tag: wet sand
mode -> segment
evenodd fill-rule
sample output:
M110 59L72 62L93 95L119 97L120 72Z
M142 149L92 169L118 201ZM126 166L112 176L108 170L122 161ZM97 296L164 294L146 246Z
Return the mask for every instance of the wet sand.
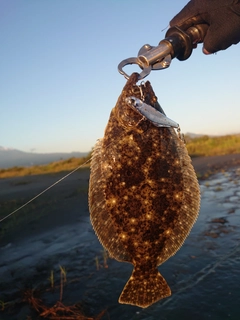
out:
M227 170L234 167L240 166L240 154L231 154L229 155L214 156L204 157L197 157L192 159L192 162L196 172L197 172L198 176L203 177L207 177L212 174L221 171Z
M0 224L0 319L38 319L39 312L34 311L26 300L26 293L34 287L34 294L41 299L46 306L53 306L60 298L61 285L60 276L62 267L66 272L66 283L64 283L62 302L67 306L76 305L90 318L105 310L102 319L200 319L240 319L239 273L240 267L239 255L240 201L239 177L240 154L226 156L197 158L193 159L193 165L200 178L212 174L207 180L200 180L202 192L202 205L199 218L185 244L178 253L159 268L172 290L172 296L146 309L118 304L118 298L123 287L131 274L132 266L107 258L90 225L87 196L89 173L89 169L79 170L4 222ZM13 178L0 180L0 215L2 216L27 201L63 176L59 174Z

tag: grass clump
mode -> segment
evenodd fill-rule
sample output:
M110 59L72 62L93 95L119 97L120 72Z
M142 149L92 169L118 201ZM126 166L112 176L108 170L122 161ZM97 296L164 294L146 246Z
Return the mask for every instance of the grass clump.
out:
M56 272L56 281L54 273L53 269L49 279L50 283L50 289L42 284L38 287L32 288L25 288L21 290L21 295L18 299L11 301L6 302L0 299L0 311L11 314L19 308L19 304L27 304L30 308L29 312L30 314L26 318L30 320L37 319L62 320L101 320L105 314L106 314L107 310L103 310L95 316L87 316L86 313L90 313L90 309L88 311L84 305L84 300L70 305L64 303L63 299L63 295L65 288L69 286L74 282L77 282L81 279L73 279L67 281L66 271L65 267L59 265L60 277L58 272ZM54 298L59 291L59 299L54 299L56 303L48 302L49 298ZM69 287L68 290L72 290Z

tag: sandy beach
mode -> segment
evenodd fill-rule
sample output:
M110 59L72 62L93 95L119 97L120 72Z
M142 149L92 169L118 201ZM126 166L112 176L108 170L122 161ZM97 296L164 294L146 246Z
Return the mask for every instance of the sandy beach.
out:
M199 218L185 244L177 254L159 268L173 290L173 296L142 311L140 308L118 304L118 297L133 268L130 264L120 263L107 257L93 231L89 220L88 197L89 168L84 168L76 172L21 210L0 224L0 319L42 319L44 315L48 319L91 319L99 315L99 319L159 319L156 314L162 309L162 319L237 319L240 314L238 307L240 299L235 282L239 282L239 260L235 257L239 251L238 243L240 222L239 181L240 154L223 156L194 158L193 164L199 177L202 191L202 206ZM5 179L0 179L0 216L3 217L32 198L64 176L64 172L50 175L31 176ZM214 291L209 277L199 280L204 273L209 274L211 267L223 277L224 267L231 269L231 294L227 286L219 291ZM55 316L46 309L54 306L60 310L61 302L66 306L74 306L87 318L64 316ZM212 299L219 302L222 306L209 308L209 303L206 297L211 291ZM202 299L201 316L194 310L197 299ZM35 297L41 300L38 312L31 303ZM230 300L235 302L231 304L231 311L225 311ZM66 280L63 285L61 278L65 273ZM217 275L213 281L216 286L219 279ZM219 263L221 270L216 270L218 265L214 267L214 263ZM193 301L187 306L183 304L188 300ZM232 253L230 262L226 255ZM222 295L226 292L225 303ZM176 307L180 316L176 317ZM215 223L209 223L215 218ZM199 288L197 281L201 282ZM219 314L226 316L221 318Z

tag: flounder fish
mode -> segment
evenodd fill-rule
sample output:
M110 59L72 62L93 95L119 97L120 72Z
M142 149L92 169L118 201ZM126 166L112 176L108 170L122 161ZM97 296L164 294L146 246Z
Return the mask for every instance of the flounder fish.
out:
M89 185L89 206L91 223L101 243L115 260L132 263L134 268L131 276L124 288L119 299L120 303L134 305L145 308L159 300L171 295L171 291L166 281L156 268L178 251L189 233L198 215L200 204L200 193L197 178L185 145L174 128L157 126L129 105L129 97L133 96L163 113L149 82L137 86L138 74L133 73L127 82L117 102L110 115L103 139L98 140L93 152Z

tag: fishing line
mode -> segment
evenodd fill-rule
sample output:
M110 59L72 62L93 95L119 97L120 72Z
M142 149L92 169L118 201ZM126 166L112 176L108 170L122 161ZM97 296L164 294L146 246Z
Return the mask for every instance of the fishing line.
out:
M80 165L72 171L51 185L35 196L28 201L24 204L10 213L4 217L0 219L0 223L2 222L14 214L19 211L23 208L25 207L39 197L52 188L62 181L75 172L83 166L87 164L87 163L91 161L92 157L91 158L82 164ZM113 142L110 142L106 147L108 148ZM100 140L102 139L97 139Z
M49 190L62 181L79 169L86 164L91 161L91 158L85 162L63 177L48 187L38 194L21 206L4 217L0 219L0 223L2 222L14 214L19 211L23 208L25 207L39 197ZM106 146L107 148L114 142L110 142L109 145ZM140 91L141 93L141 89L139 89ZM102 139L97 139L100 140Z
M51 185L35 196L28 201L24 204L10 213L4 217L0 219L0 223L2 222L14 214L19 211L23 208L25 207L39 197L52 188L62 181L75 172L83 166L87 164L87 163L91 161L92 157L91 158L82 164L66 175ZM110 142L106 147L108 148L113 142ZM97 139L100 140L102 139Z
M24 204L4 217L0 219L0 223L2 222L20 210L29 204L42 195L49 190L62 181L75 172L83 166L90 162L91 158L87 160L87 161L80 165L69 173L61 178L57 181L51 185L35 196L28 201Z

